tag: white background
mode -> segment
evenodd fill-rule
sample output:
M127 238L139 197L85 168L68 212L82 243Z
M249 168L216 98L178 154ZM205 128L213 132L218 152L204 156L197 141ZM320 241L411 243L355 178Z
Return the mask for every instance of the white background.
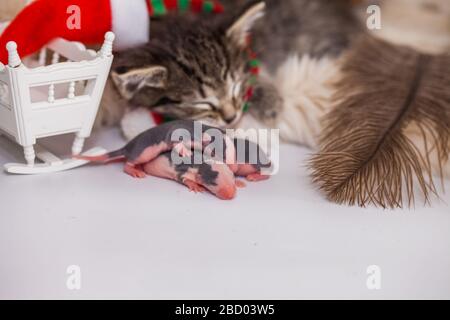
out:
M339 206L327 202L311 184L304 165L309 150L284 145L281 149L281 172L269 181L248 185L233 202L223 202L209 195L196 195L174 182L151 178L135 180L122 173L121 164L89 166L62 173L38 176L13 176L0 172L0 298L141 298L162 299L231 298L236 299L365 298L450 298L450 209L450 193L445 194L440 202L435 199L432 208L424 208L420 202L415 210L384 211L376 208L364 209ZM100 145L112 150L123 143L117 130L108 130L89 140L88 147ZM0 137L0 163L23 161L21 149L5 138ZM371 265L379 265L382 271L381 290L375 291L368 290L366 268ZM81 291L68 291L66 268L78 264L81 268ZM62 137L45 141L55 152L68 153L72 137Z

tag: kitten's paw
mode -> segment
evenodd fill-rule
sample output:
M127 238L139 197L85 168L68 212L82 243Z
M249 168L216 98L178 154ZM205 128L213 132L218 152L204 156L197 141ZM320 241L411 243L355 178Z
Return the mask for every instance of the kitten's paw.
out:
M254 91L254 95L250 102L250 107L249 112L258 120L269 126L274 126L279 117L279 116L283 109L283 100L280 95L277 89L271 84L267 82L261 82L255 87Z

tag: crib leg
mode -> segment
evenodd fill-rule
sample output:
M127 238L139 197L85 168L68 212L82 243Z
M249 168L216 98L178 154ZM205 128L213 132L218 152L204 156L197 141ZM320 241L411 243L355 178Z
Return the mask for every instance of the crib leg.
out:
M85 138L80 137L78 134L77 134L73 143L72 149L72 153L73 155L77 155L81 154L84 144Z
M27 163L30 167L34 166L35 162L35 154L34 147L32 146L25 146L24 149L24 155Z

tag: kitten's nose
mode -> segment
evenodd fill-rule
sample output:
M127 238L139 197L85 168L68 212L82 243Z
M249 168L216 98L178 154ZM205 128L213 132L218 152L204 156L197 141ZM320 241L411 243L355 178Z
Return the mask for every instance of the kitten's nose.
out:
M227 118L224 119L227 124L230 124L236 120L237 115L236 114L231 117Z

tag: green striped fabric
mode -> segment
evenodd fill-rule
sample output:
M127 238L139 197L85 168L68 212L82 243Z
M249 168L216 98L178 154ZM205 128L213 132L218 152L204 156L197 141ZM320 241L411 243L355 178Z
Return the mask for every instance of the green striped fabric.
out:
M164 2L164 0L151 0L151 4L153 8L154 14L154 16L162 16L167 14L167 11Z
M243 112L246 113L249 111L250 105L249 107L249 102L245 102L243 109Z
M178 0L178 5L180 12L185 12L189 10L190 6L190 0Z
M153 15L157 17L165 15L169 12L165 5L164 0L150 0L150 4L152 7L153 11ZM191 0L177 0L177 8L180 12L184 12L188 11L191 7ZM203 12L210 13L214 12L215 6L215 2L213 1L203 1L202 6L202 8L201 6Z
M260 63L260 61L256 59L254 59L250 61L250 66L254 68L255 67L259 67Z
M203 11L209 13L213 11L214 7L214 3L210 1L205 1L203 4Z

